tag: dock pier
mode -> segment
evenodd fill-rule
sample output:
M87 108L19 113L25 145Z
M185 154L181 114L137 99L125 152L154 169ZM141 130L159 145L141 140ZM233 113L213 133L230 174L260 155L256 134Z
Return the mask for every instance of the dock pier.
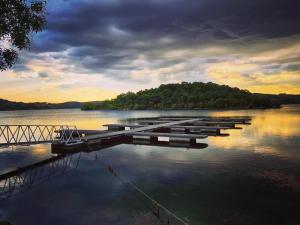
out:
M182 146L183 142L185 147L197 148L203 148L204 145L200 143L202 139L206 138L209 136L224 136L229 135L222 133L222 130L235 129L240 129L242 128L235 125L249 125L251 118L235 118L199 117L178 117L166 118L160 117L158 118L153 118L145 119L145 118L133 120L134 123L126 124L104 124L103 126L108 128L105 130L77 130L78 133L82 142L80 148L88 145L88 148L95 147L102 147L116 143L117 144L140 144L144 143L150 145L157 145L168 146ZM52 143L52 147L56 152L67 148L59 143ZM66 147L70 150L70 146ZM197 144L201 144L198 147Z
M90 151L90 149L100 149L108 146L125 143L126 144L141 144L141 140L146 144L151 144L159 146L182 146L178 143L186 143L185 146L195 148L203 148L203 145L197 146L201 139L207 138L209 136L227 136L221 130L236 129L242 129L235 125L249 125L251 118L229 117L158 117L156 118L143 118L131 120L131 124L104 124L103 126L108 128L105 130L81 130L76 128L76 126L58 125L0 125L0 147L7 147L13 145L27 145L43 143L52 143L52 151L56 153L73 152L80 150Z

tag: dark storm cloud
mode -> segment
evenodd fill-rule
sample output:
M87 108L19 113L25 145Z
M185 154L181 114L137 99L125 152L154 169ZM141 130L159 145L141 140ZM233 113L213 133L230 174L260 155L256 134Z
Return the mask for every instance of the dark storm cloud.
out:
M192 35L205 31L213 33L217 36L231 37L230 33L237 35L251 35L267 37L280 37L299 33L300 23L299 9L300 3L296 0L255 0L251 1L229 0L189 0L161 1L139 0L114 0L110 1L80 1L60 10L50 12L49 17L48 30L57 34L61 40L67 40L74 44L79 43L76 36L71 40L65 37L72 35L85 36L89 38L95 37L94 33L102 32L105 40L105 33L109 25L116 25L122 29L137 34L145 33L152 35L157 35L172 34L177 36ZM80 44L86 41L81 39Z
M98 72L106 69L131 68L128 63L136 58L141 54L147 55L149 61L159 57L160 52L176 49L189 48L212 41L229 40L235 40L247 37L268 39L292 36L300 33L300 2L296 0L254 0L250 1L232 0L144 0L125 0L81 1L71 0L69 1L49 1L49 9L48 24L46 30L35 38L32 49L35 53L68 51L68 60L92 71ZM159 62L163 64L178 63L170 60L166 62ZM171 41L164 41L164 37Z

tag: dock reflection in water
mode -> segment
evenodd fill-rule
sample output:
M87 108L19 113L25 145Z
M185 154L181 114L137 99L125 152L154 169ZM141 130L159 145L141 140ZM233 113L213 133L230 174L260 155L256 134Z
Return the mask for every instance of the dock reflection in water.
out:
M77 168L80 158L81 154L75 155L72 154L68 155L61 155L50 158L15 170L0 175L0 200L2 200L11 197L16 194L34 187L35 186L48 181L54 178L54 177L62 175L73 169Z

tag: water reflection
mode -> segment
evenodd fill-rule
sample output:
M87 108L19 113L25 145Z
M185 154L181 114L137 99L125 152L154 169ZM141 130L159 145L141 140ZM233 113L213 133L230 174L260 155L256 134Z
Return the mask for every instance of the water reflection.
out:
M251 131L253 135L258 137L273 136L279 136L283 138L288 137L295 136L299 136L300 132L300 127L298 126L300 123L300 111L293 110L289 107L284 107L279 110L270 109L272 110L259 111L257 114L256 111L238 111L216 112L212 113L212 115L217 116L222 116L243 115L247 114L248 115L252 115L252 121Z
M290 107L292 106L286 106L279 110L271 109L272 110L248 111L241 110L237 111L214 112L212 115L217 116L252 115L251 126L243 126L243 130L239 132L235 130L229 130L230 136L223 139L215 138L211 138L209 143L217 147L230 150L234 149L241 150L253 151L257 153L268 154L294 158L300 156L294 151L300 143L300 111L298 106Z
M145 203L141 201L137 193L108 173L104 165L109 165L148 194L173 211L178 215L187 219L192 224L226 224L223 220L236 224L255 224L259 221L265 224L282 224L283 221L269 223L274 215L280 214L284 220L284 224L290 224L294 221L299 221L296 211L297 200L298 196L289 192L298 188L295 179L299 173L296 163L276 157L253 155L249 152L238 153L228 151L224 154L221 149L216 149L209 147L202 150L167 147L163 149L151 146L144 146L120 145L99 151L83 154L77 169L60 177L50 180L46 183L16 197L9 202L0 205L2 209L10 208L5 217L16 224L36 224L38 221L35 214L42 213L48 220L41 224L53 224L67 222L75 225L84 224L140 224L133 221L153 220ZM24 208L29 199L34 210ZM270 215L266 215L265 207L269 209ZM296 208L286 209L286 204ZM289 185L283 185L287 180Z
M57 176L62 175L72 169L77 168L80 158L81 154L76 155L72 155L62 156L64 155L54 157L44 160L38 162L0 175L0 200L4 199L9 198L18 193L29 189L44 182L46 182Z
M151 224L155 222L149 213L149 209L140 201L136 193L125 184L114 178L100 162L109 165L148 194L182 218L186 218L190 224L225 225L231 224L242 225L254 224L275 225L293 225L300 224L299 206L300 202L300 156L299 152L300 140L300 106L291 106L272 110L206 111L139 111L113 112L109 111L83 112L76 110L54 110L24 114L17 112L5 114L0 111L0 120L18 123L26 118L26 123L37 122L41 123L72 124L88 129L100 128L102 123L117 123L121 120L134 117L151 117L164 115L193 116L207 115L222 116L252 116L252 126L243 126L243 130L228 130L230 137L209 137L207 141L208 147L200 149L194 149L139 145L124 144L82 154L77 169L51 180L10 199L0 203L0 218L7 219L15 225L24 224L70 224L74 225L91 224L141 224L148 219ZM19 150L20 155L12 157L13 153L0 154L0 165L8 166L15 161L22 163L50 154L42 147L34 152ZM35 215L43 215L42 219Z
M43 155L43 156L47 154L49 150L49 147L46 145L42 144L39 144L31 146L31 150L30 153L34 155Z
M12 146L8 148L2 148L0 152L0 174L13 170L18 167L22 167L32 163L37 162L41 160L43 160L52 156L51 150L51 146L50 145L38 144L39 145L25 146Z

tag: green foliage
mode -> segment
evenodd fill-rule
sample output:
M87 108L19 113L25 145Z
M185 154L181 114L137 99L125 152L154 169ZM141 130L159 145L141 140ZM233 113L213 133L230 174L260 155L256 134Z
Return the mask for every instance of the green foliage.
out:
M37 32L41 31L45 24L45 9L46 1L33 1L29 2L28 0L0 0L0 41L4 41L8 42L11 47L0 46L0 70L2 71L12 66L16 62L18 54L17 55L17 50L21 50L30 47L30 33Z
M242 90L224 85L219 85L211 82L207 83L196 82L192 83L183 82L180 84L169 84L161 85L157 88L140 91L136 93L129 92L118 96L116 98L109 101L107 100L97 104L89 103L83 105L82 110L110 109L133 110L140 109L212 109L219 108L217 109L226 108L260 108L279 107L278 103L262 96L255 95L246 90Z

